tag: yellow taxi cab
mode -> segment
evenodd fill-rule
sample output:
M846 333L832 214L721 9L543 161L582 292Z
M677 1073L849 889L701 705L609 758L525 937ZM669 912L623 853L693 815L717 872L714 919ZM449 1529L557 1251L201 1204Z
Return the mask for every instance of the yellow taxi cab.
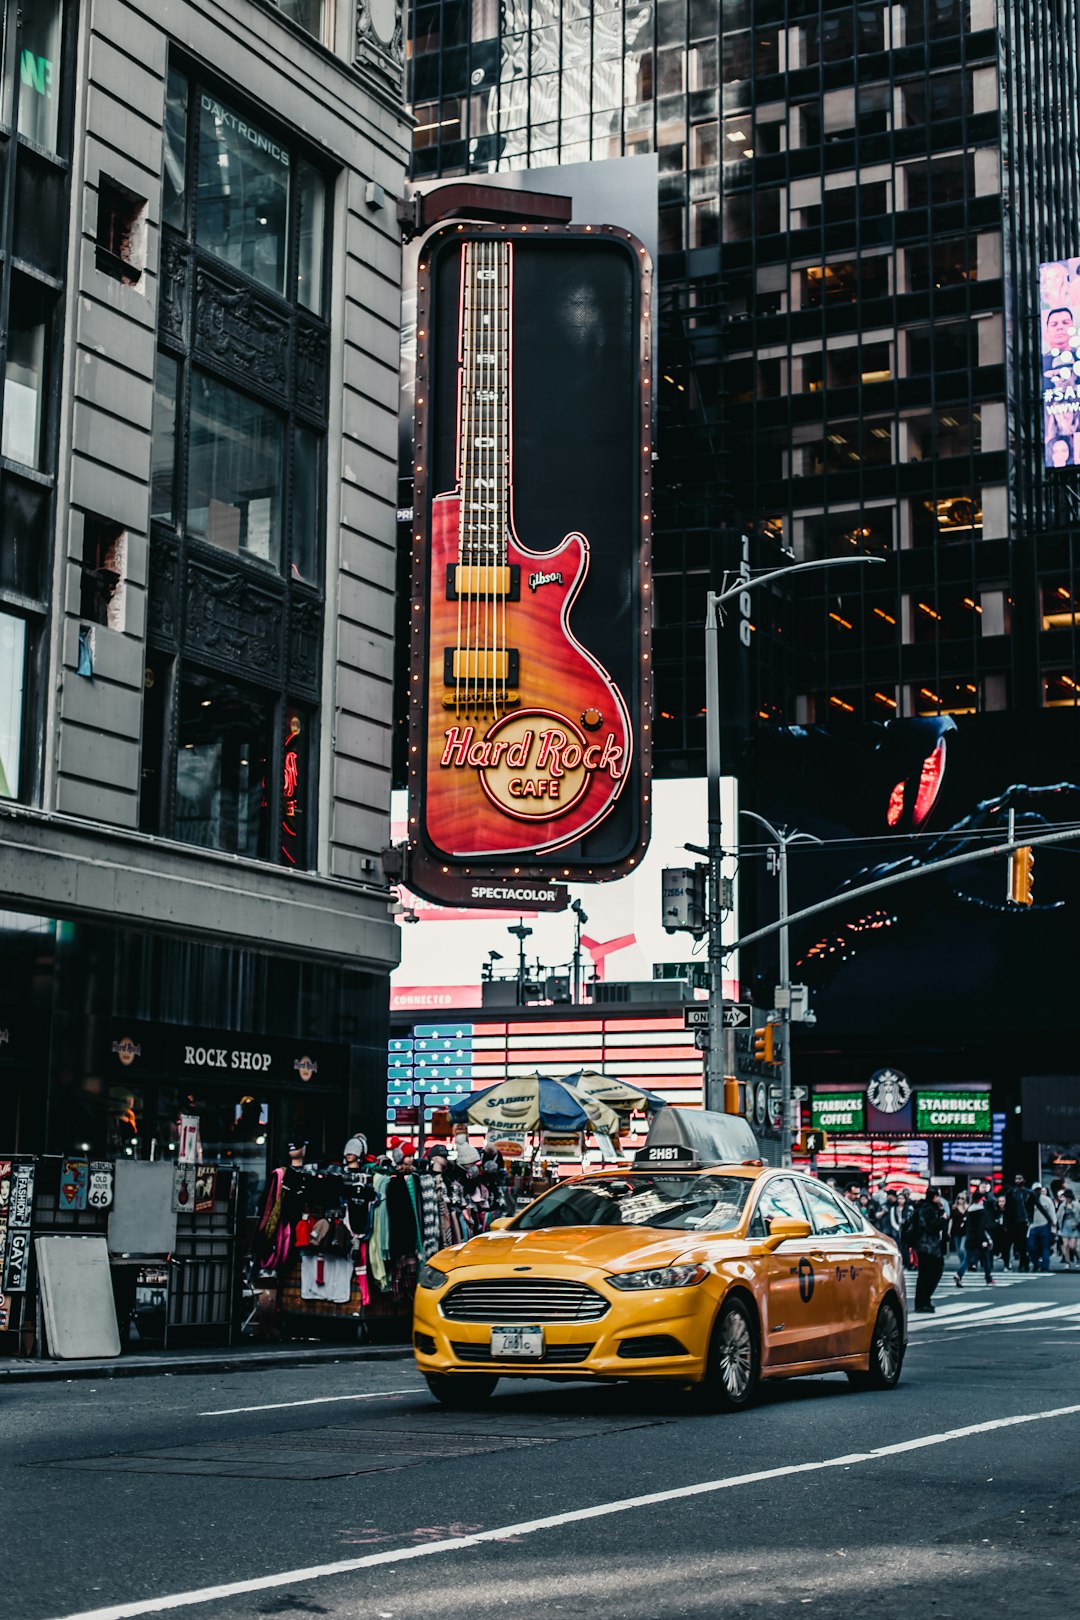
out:
M734 1411L748 1405L759 1381L842 1369L855 1384L884 1391L899 1381L907 1339L905 1286L900 1252L841 1197L809 1174L763 1166L751 1128L740 1118L668 1107L656 1116L646 1146L629 1167L609 1168L561 1182L516 1214L461 1245L439 1251L421 1269L414 1310L413 1345L418 1368L441 1403L462 1407L485 1401L501 1378L533 1376L580 1380L644 1378L698 1386L710 1405Z

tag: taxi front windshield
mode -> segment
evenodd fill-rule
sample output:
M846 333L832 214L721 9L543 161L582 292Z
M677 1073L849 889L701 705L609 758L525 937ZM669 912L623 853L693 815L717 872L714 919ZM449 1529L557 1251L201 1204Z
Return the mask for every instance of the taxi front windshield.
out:
M622 1225L706 1232L730 1231L737 1225L751 1186L750 1179L718 1175L682 1175L675 1173L631 1173L624 1176L587 1179L564 1183L523 1212L513 1225L517 1231L556 1227L609 1226Z

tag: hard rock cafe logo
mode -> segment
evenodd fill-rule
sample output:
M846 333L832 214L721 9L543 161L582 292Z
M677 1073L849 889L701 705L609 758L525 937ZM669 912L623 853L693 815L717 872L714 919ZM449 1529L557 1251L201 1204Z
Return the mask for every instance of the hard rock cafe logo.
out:
M119 1060L124 1067L130 1066L136 1058L141 1056L141 1047L129 1038L125 1037L112 1043L112 1052L118 1056Z
M302 1081L307 1082L318 1072L318 1066L316 1062L305 1055L295 1060L293 1066Z
M624 749L611 730L591 740L585 731L603 723L596 711L585 711L580 728L566 717L541 709L521 709L505 716L480 736L471 724L447 728L440 767L449 771L475 769L485 792L496 808L521 819L549 819L570 810L582 798L594 776L606 774L618 782L624 771Z
M882 1113L899 1113L911 1098L912 1088L906 1077L899 1071L887 1068L878 1071L873 1075L867 1087L867 1097L870 1103Z

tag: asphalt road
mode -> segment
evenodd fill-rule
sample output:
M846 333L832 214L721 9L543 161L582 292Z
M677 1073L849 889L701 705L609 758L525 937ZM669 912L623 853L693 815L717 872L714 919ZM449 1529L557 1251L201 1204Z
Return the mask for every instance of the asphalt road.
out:
M1080 1540L1080 1276L998 1278L996 1286L941 1287L936 1316L915 1318L901 1386L888 1394L854 1392L841 1376L766 1386L754 1407L738 1417L701 1415L679 1398L638 1385L583 1389L542 1381L502 1385L483 1414L446 1413L431 1400L410 1364L345 1364L259 1373L11 1385L0 1388L1 1614L7 1620L114 1620L161 1612L208 1620L327 1616L335 1620L466 1620L530 1613L651 1620L669 1617L786 1617L803 1608L843 1620L1073 1612Z

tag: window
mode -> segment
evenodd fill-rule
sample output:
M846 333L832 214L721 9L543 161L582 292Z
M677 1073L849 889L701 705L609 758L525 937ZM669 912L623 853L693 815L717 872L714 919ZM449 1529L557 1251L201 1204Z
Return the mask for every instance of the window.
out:
M49 153L58 153L61 98L61 59L64 0L35 0L35 4L19 8L19 46L18 133Z
M576 1180L557 1188L522 1212L514 1226L522 1231L571 1226L628 1226L689 1232L702 1231L714 1232L729 1231L737 1226L752 1183L747 1178L720 1175L636 1174L632 1171L618 1178Z
M102 174L98 182L97 245L96 260L97 268L126 284L135 285L140 281L145 262L146 218L146 200Z
M180 840L238 855L258 858L267 855L267 784L270 765L270 714L267 699L213 676L189 673L181 681L179 700L179 730L175 780L176 801L175 830Z
M842 1204L827 1188L808 1180L800 1182L800 1190L808 1208L815 1232L821 1235L833 1235L839 1233L855 1234L862 1230L861 1222L850 1208L845 1209Z
M284 477L284 425L280 416L220 381L196 371L191 385L187 490L187 532L229 550L280 568L282 544L282 504Z
M272 0L279 10L306 31L320 41L325 40L325 26L324 17L327 7L327 0Z
M151 515L154 520L172 525L175 520L176 418L179 366L175 358L159 352L156 361L151 451L152 483Z
M912 246L906 249L907 290L913 292L926 291L933 287L956 285L969 280L976 280L978 275L976 244L962 238L920 246Z
M976 490L970 494L963 493L944 496L931 500L913 502L911 509L912 540L915 545L982 538L983 518L981 491Z
M85 622L122 631L124 618L124 580L126 552L126 534L118 526L87 515L83 521L83 537L80 600L80 618Z
M11 279L7 341L7 361L4 385L1 451L4 457L36 469L41 469L43 462L47 375L50 329L54 298L51 290L29 276L13 273Z
M785 1177L774 1177L767 1181L760 1195L750 1224L749 1233L751 1238L764 1238L768 1236L773 1218L807 1220L795 1181Z
M20 786L22 729L26 671L26 622L7 613L0 611L0 799L18 796Z
M204 89L199 94L199 129L195 236L197 243L277 294L285 294L291 154L278 138Z
M163 207L167 251L199 269L193 318L187 323L162 299L152 427L152 522L140 816L142 830L248 858L305 868L315 847L317 800L311 778L317 762L324 531L328 340L324 321L328 215L325 179L313 162L259 112L249 115L217 92L170 70L166 91ZM115 611L115 595L103 608L95 596L93 558L86 557L85 619ZM229 308L231 348L211 340L223 300ZM194 606L180 612L176 590L182 580Z

